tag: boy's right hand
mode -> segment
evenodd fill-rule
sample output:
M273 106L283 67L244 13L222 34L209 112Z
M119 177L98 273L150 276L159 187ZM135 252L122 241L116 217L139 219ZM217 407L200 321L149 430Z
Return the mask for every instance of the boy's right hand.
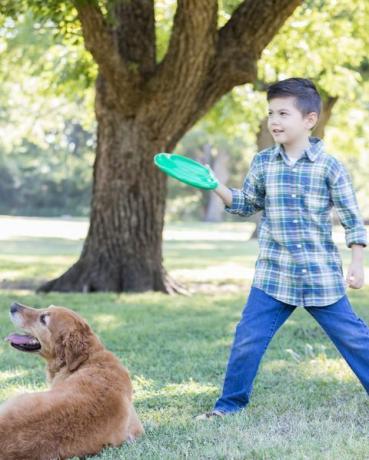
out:
M219 183L220 183L219 179L216 176L214 172L209 165L210 164L205 164L205 166L208 170L211 178Z
M214 171L212 170L208 164L204 164L209 171L209 173L213 179L217 181L218 183L217 187L212 190L214 192L221 198L225 205L229 206L229 208L232 204L232 193L229 188L222 184L219 180L215 175Z

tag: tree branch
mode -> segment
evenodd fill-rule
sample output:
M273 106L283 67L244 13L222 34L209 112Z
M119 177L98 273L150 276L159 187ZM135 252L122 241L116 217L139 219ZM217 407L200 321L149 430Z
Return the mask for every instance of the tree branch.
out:
M182 130L177 133L170 142L170 146L174 145L191 126L199 119L225 94L235 86L254 81L257 77L257 62L263 50L276 34L285 21L302 1L298 0L266 0L262 1L244 0L239 6L225 25L219 30L218 35L216 53L209 68L207 76L203 83L201 90L197 94L195 99L196 103L184 121Z
M302 2L302 0L272 0L255 2L254 0L244 0L234 12L229 20L219 31L219 37L220 49L228 52L232 49L234 50L241 47L244 51L251 49L255 58L259 58L261 53L277 32L285 21Z
M150 110L153 115L152 120L152 128L160 137L175 130L176 121L180 118L186 118L192 107L197 105L196 99L208 74L210 65L214 58L216 51L217 29L217 14L218 0L178 0L176 13L174 17L171 36L167 52L162 62L158 65L155 73L146 86L147 96L150 101ZM159 103L161 107L160 114L156 109Z
M262 52L297 6L302 3L302 0L274 0L264 1L244 0L234 12L228 22L218 32L219 38L215 65L209 77L210 85L213 80L220 81L219 87L223 86L223 95L235 86L255 80L257 71L256 64ZM219 95L215 95L218 99Z
M99 7L96 1L86 0L73 0L73 4L77 10L78 16L82 27L82 31L86 48L92 55L99 68L100 72L105 79L114 89L119 94L130 94L131 98L135 95L140 77L139 73L129 69L120 54L111 29L109 28ZM138 98L134 97L135 101Z
M215 53L217 33L217 10L218 4L217 0L178 0L176 12L174 18L171 36L167 52L164 58L157 68L156 74L149 85L159 91L164 90L167 94L183 86L190 88L200 83L203 79L208 70L208 65L211 61Z
M148 76L154 72L156 64L156 46L155 23L154 0L136 0L132 1L120 0L114 0L108 3L114 23L114 30L120 54L126 62L138 66L140 73L143 77Z

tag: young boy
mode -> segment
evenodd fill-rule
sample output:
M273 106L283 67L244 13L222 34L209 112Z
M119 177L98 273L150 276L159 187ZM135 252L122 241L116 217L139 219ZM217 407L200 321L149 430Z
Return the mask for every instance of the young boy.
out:
M273 336L297 307L304 307L320 325L333 342L369 394L369 327L354 312L347 296L340 255L331 235L330 208L335 206L340 220L345 229L346 245L352 249L352 261L349 267L346 280L349 287L357 289L362 287L364 282L363 249L367 244L366 231L361 218L350 177L343 164L325 151L323 142L319 138L309 136L317 122L321 108L321 99L313 83L304 78L289 78L268 87L267 97L269 108L268 128L275 141L276 145L255 154L241 190L225 187L222 183L214 190L224 202L226 211L248 217L258 211L263 210L258 236L260 251L255 267L255 274L249 296L240 321L236 328L225 377L222 394L216 402L213 410L197 417L201 420L236 412L248 405L259 364Z

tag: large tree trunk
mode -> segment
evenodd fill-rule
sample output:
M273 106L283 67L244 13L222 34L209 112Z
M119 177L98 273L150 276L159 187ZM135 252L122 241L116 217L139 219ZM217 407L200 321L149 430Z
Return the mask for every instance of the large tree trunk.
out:
M166 177L153 163L153 152L161 149L151 137L151 132L144 120L128 117L106 105L106 85L102 82L96 88L96 116L98 124L96 157L95 161L90 226L80 259L61 277L49 282L42 287L43 292L51 290L92 292L97 291L136 291L157 290L171 292L185 292L184 288L170 278L163 267L162 260L162 236L165 208L166 186Z
M110 20L105 19L98 2L74 0L86 45L98 66L99 76L96 88L96 114L98 126L98 139L94 175L92 205L89 231L79 260L64 275L41 286L40 291L137 291L156 290L170 293L186 291L169 277L162 265L162 234L165 206L166 176L153 165L153 154L162 151L171 151L179 140L212 106L221 97L236 85L253 81L256 77L256 63L262 51L301 0L275 0L267 2L242 1L226 25L217 31L217 0L178 0L168 50L162 62L156 64L154 0L143 0L106 2Z

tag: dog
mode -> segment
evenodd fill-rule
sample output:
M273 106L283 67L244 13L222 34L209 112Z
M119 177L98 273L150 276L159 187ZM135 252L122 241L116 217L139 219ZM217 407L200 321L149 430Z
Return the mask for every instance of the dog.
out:
M136 412L132 400L132 386L129 373L114 354L107 350L83 318L69 309L52 305L44 309L38 309L15 303L10 308L11 319L15 326L21 328L26 334L11 333L6 339L15 348L24 352L37 354L46 360L47 379L50 386L49 391L22 394L9 399L0 406L0 460L62 460L75 456L83 456L96 454L106 446L118 446L127 441L133 441L145 432Z

